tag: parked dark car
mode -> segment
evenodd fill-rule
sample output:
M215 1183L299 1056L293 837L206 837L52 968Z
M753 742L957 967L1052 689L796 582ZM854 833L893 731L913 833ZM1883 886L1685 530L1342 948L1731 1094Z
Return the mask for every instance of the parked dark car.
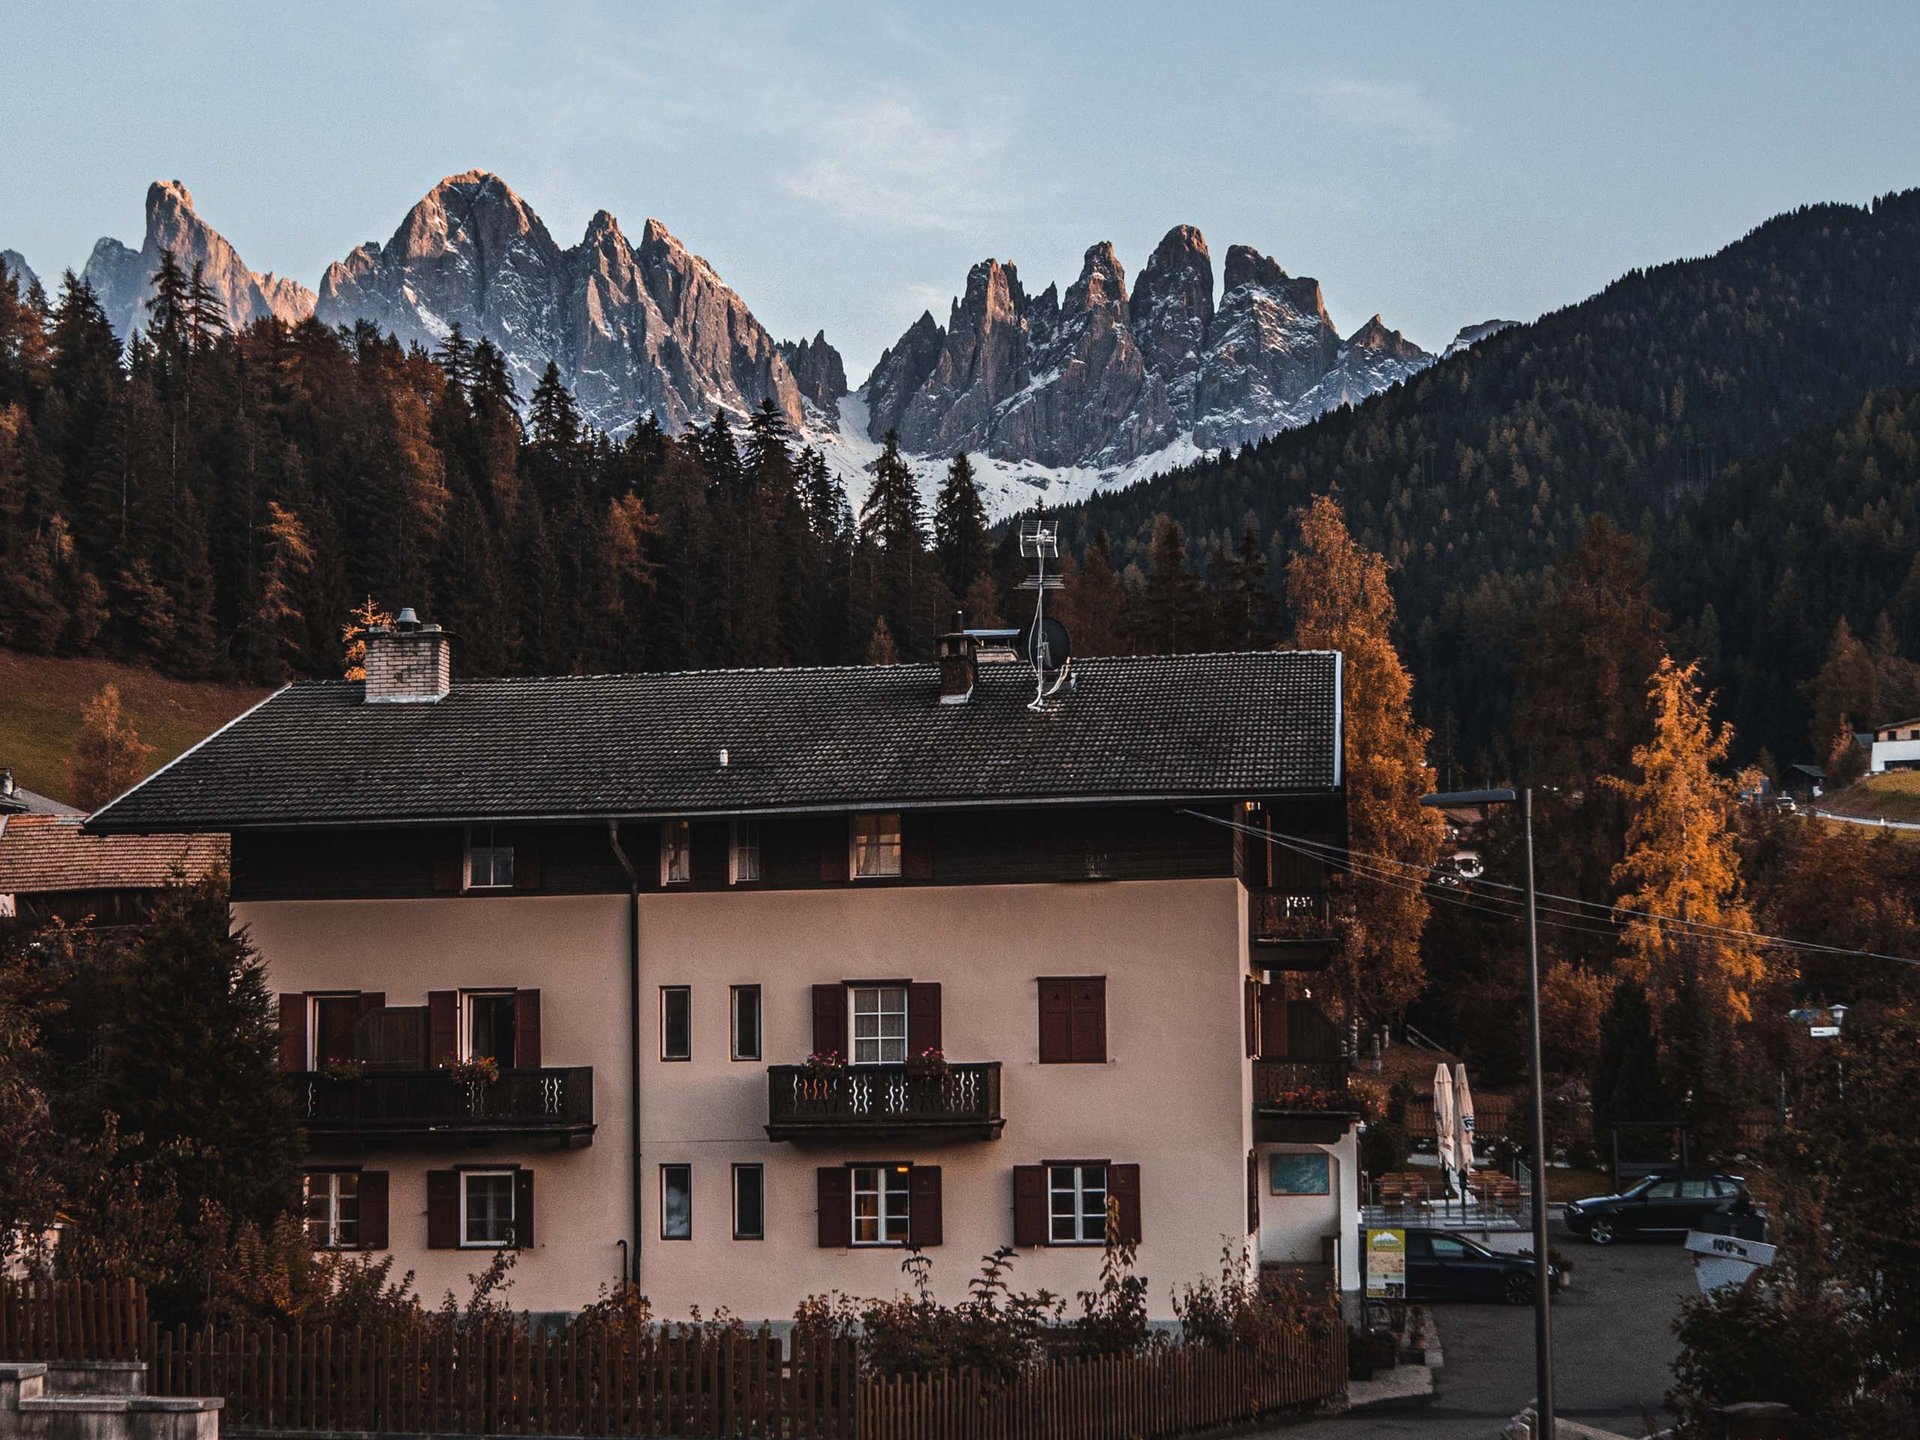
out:
M1678 1171L1652 1175L1619 1193L1571 1202L1565 1207L1564 1220L1570 1232L1602 1247L1620 1239L1644 1235L1681 1236L1698 1227L1707 1215L1730 1210L1745 1193L1741 1177L1717 1171Z
M1499 1300L1514 1304L1531 1304L1535 1293L1535 1264L1532 1255L1496 1253L1465 1237L1446 1231L1406 1230L1406 1279L1409 1301Z

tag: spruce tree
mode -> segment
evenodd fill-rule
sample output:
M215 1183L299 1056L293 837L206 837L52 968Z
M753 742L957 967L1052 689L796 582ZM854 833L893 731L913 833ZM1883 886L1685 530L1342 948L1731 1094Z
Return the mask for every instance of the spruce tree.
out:
M990 563L991 545L986 514L968 455L963 450L952 457L936 501L933 517L933 548L950 594L962 598Z

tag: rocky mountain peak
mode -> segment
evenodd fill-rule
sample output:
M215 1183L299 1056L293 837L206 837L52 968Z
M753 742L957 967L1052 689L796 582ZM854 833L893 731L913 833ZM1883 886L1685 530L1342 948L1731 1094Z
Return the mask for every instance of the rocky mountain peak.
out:
M863 388L867 396L870 438L878 439L898 428L905 411L939 361L947 334L927 309L921 315L893 346L884 351Z
M779 348L801 394L820 411L824 419L837 426L837 409L839 400L850 392L841 355L828 343L822 329L811 339L798 342L782 341Z
M1401 359L1432 358L1417 345L1404 337L1401 332L1388 328L1377 312L1369 321L1346 340L1346 346L1353 350L1365 350Z
M20 252L12 249L0 250L0 267L16 284L21 294L25 295L33 286L42 283Z
M1276 260L1248 246L1236 244L1228 247L1223 273L1223 289L1229 293L1249 283L1274 290L1284 286L1291 278Z
M1110 242L1102 241L1088 248L1083 258L1083 265L1079 278L1068 288L1062 301L1062 313L1093 309L1109 309L1126 306L1127 298L1124 268Z
M1213 272L1210 254L1200 230L1188 225L1178 225L1164 235L1137 278L1130 303L1130 323L1148 375L1165 390L1168 425L1175 431L1191 423L1193 391L1208 330L1214 318Z

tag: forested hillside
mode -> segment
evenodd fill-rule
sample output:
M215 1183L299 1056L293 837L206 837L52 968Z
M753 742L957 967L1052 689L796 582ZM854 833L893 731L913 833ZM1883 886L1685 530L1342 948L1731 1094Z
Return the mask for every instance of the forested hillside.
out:
M1864 628L1889 607L1901 646L1920 647L1920 614L1898 600L1915 534L1884 524L1902 514L1884 456L1870 470L1864 440L1849 463L1835 449L1869 389L1920 384L1920 190L1859 206L1814 206L1774 219L1714 256L1633 272L1588 301L1496 335L1370 402L1224 457L1089 502L1069 518L1080 544L1105 531L1116 564L1147 556L1157 515L1172 515L1197 547L1230 551L1249 527L1274 564L1291 541L1289 515L1313 494L1335 488L1359 539L1390 557L1422 710L1434 726L1442 764L1457 754L1468 765L1506 729L1512 664L1525 635L1542 568L1577 539L1588 512L1604 512L1650 543L1652 573L1685 647L1704 651L1744 739L1801 752L1806 713L1792 690L1819 663L1825 639L1842 609ZM1734 467L1789 441L1797 458ZM1762 516L1737 525L1742 509L1777 491ZM1870 550L1872 578L1851 572ZM1783 485L1774 466L1791 466L1793 482Z

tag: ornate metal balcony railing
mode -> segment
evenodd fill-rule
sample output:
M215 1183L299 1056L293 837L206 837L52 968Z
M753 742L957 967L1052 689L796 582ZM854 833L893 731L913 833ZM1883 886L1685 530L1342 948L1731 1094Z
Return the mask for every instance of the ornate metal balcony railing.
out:
M1000 1112L1000 1062L948 1064L943 1069L917 1073L904 1065L849 1065L835 1069L780 1064L769 1068L768 1136L777 1140L903 1136L952 1139L995 1139L1005 1124Z
M447 1070L369 1070L353 1076L309 1071L291 1076L300 1118L311 1136L353 1137L450 1135L477 1139L498 1136L549 1136L574 1144L587 1144L594 1129L592 1067L506 1069L493 1082L462 1080Z

